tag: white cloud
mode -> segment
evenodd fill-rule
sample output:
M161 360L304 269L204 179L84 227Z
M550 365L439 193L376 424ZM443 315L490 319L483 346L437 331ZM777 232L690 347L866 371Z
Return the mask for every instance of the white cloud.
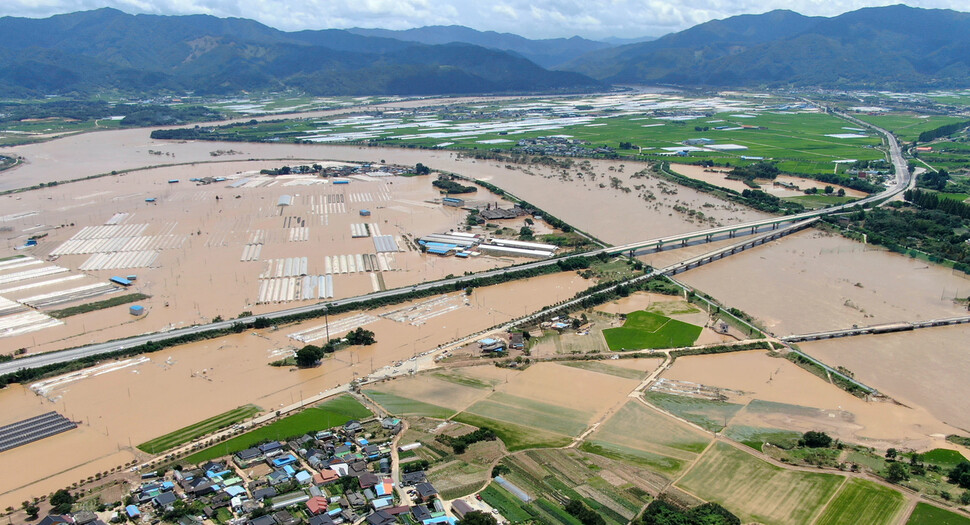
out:
M505 0L494 2L473 2L468 0L1 0L0 15L37 17L102 7L113 7L131 13L176 14L198 14L250 18L284 30L365 27L404 29L428 25L465 25L476 29L515 33L532 38L567 37L577 35L593 38L657 35L680 30L713 19L749 13L761 13L776 9L790 9L806 15L830 16L867 6L888 5L898 0L845 0L838 2L823 0ZM965 9L965 0L919 0L909 3L917 7Z

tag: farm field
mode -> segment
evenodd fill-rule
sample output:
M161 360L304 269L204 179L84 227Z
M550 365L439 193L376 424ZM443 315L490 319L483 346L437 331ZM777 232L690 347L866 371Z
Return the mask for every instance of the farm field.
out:
M364 390L363 392L390 413L399 416L420 416L444 419L451 417L456 413L456 410L427 403L386 392L375 390Z
M175 431L155 439L148 441L137 446L142 451L154 454L160 453L197 438L206 435L244 420L258 413L261 409L254 405L246 405Z
M528 422L529 426L557 434L568 436L579 435L586 427L590 414L562 406L557 406L499 392L496 392L484 400L478 402L468 408L465 412L483 417L511 423Z
M481 492L482 499L492 507L496 509L511 523L522 523L532 519L533 515L536 511L520 500L515 496L503 488L497 483L493 481L488 487Z
M608 525L626 525L650 499L644 488L659 483L659 478L654 474L620 462L574 450L533 450L515 454L503 459L501 463L509 471L502 474L503 478L526 493L533 500L557 501L566 498L582 501L606 519ZM539 511L547 511L542 506Z
M824 511L814 524L819 525L835 525L847 523L852 523L858 525L890 525L896 522L900 513L903 509L905 501L903 496L900 492L873 482L857 478L852 478L847 481L833 500L826 506Z
M673 395L660 392L647 391L643 396L646 401L670 413L699 425L712 432L718 432L728 425L729 420L744 406L734 403L695 398L679 395Z
M573 361L559 363L565 366L573 367L627 379L638 380L642 379L647 375L647 371L613 365L613 364L598 360L590 360L586 361ZM661 364L659 360L643 360L650 361L649 364L657 365Z
M618 155L653 161L683 146L683 141L705 137L714 141L714 148L691 151L689 155L735 165L749 163L741 156L763 156L778 161L784 171L812 174L832 172L834 161L849 158L863 160L881 159L885 155L871 147L881 144L881 139L863 130L846 133L845 121L806 107L796 111L778 111L742 100L662 97L650 94L546 100L501 102L489 108L453 106L429 119L427 113L377 117L361 115L299 119L222 127L198 137L210 140L230 137L234 140L336 143L357 143L378 139L384 144L431 148L466 149L481 148L483 144L494 150L505 150L517 146L518 140L527 140L549 135L551 130L586 144L587 149L604 145L617 148L620 142L631 142L634 147L627 150L617 149ZM524 118L507 116L521 109L543 107L554 113ZM608 106L623 108L621 115L601 111ZM678 111L682 114L671 117L669 111ZM455 120L456 115L470 117Z
M602 331L610 349L614 351L641 349L672 348L688 346L693 344L702 331L701 327L673 319L659 314L643 311L629 313L623 327L611 328Z
M964 515L942 509L926 503L920 502L916 506L905 525L970 525L970 518Z
M507 453L501 441L494 440L472 443L462 455L447 454L431 464L427 471L428 480L438 489L442 498L449 499L466 496L478 490L487 483L490 477L492 464ZM440 443L435 443L435 447L450 452L450 448Z
M970 144L966 143L967 137L966 131L952 136L953 140L944 140L937 142L931 143L932 151L926 152L919 152L919 159L924 162L937 169L945 169L951 173L966 172L970 167Z
M478 427L487 427L493 430L509 451L513 451L531 448L552 448L565 446L570 443L571 439L563 435L540 430L533 427L528 427L505 421L492 419L467 412L463 412L453 417L455 421Z
M245 433L218 444L195 453L185 458L186 462L194 464L231 454L248 448L263 441L272 440L283 440L310 432L330 428L354 419L360 419L371 416L371 412L352 397L345 395L324 402L293 415L285 417L270 424Z
M677 482L679 486L703 499L721 504L740 517L743 522L757 521L766 524L796 524L809 523L845 480L841 475L799 472L780 468L758 459L727 444L719 442L705 452L688 473Z
M854 114L855 117L892 132L902 141L909 142L915 141L922 132L935 129L941 126L965 120L964 118L938 115L921 115L914 113L906 113L895 112L886 114Z
M694 429L655 411L634 400L630 400L608 420L597 428L584 445L584 450L601 454L607 457L629 461L635 461L652 467L663 473L675 473L681 471L703 451L710 441L710 437Z
M785 448L789 448L796 445L802 434L792 431L780 429L730 424L722 433L722 435L739 442L757 451L761 452L764 445L766 443Z
M399 415L420 415L439 418L447 418L490 394L493 380L477 378L463 374L460 370L450 370L419 374L369 386L366 393L390 412Z

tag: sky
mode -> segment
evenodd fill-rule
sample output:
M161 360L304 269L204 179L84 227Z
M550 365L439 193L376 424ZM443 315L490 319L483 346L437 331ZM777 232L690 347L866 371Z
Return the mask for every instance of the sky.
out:
M900 1L856 0L660 0L312 0L0 0L0 16L46 17L54 14L108 7L113 7L131 14L143 13L173 15L194 14L248 18L285 31L312 29L364 27L369 28L404 29L429 25L464 25L475 29L514 33L531 38L549 38L579 36L596 39L611 37L628 38L659 36L711 20L743 14L756 14L778 9L789 9L807 15L833 16L863 7L894 4ZM966 0L912 0L907 4L916 7L966 10Z

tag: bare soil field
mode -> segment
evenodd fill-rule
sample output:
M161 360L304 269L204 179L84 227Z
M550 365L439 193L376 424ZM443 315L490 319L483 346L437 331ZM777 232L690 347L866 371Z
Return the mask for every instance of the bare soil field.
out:
M807 230L683 274L683 282L754 316L770 331L778 335L784 335L905 321L923 320L965 314L965 308L954 303L953 298L970 296L970 280L946 268L930 264L815 230Z
M397 361L406 361L416 353L431 350L459 335L475 332L509 320L512 315L491 307L515 301L531 311L566 298L589 284L574 274L556 274L516 283L507 283L475 290L482 302L448 312L417 326L380 318L366 326L375 332L378 343L368 347L356 347L336 353L317 368L292 371L267 365L282 353L303 346L288 335L324 325L323 318L296 325L189 344L133 359L128 366L119 362L113 370L95 375L86 374L73 381L48 383L38 396L25 385L12 385L0 392L3 409L0 426L54 409L81 423L81 428L0 454L0 472L30 472L30 476L0 478L0 506L17 505L28 496L48 493L64 486L66 479L54 476L63 471L73 472L69 484L130 460L137 444L250 402L267 410L294 403ZM121 451L125 457L107 465L97 462L109 452L117 454ZM338 324L358 313L330 317L331 324ZM52 455L51 446L70 453ZM371 312L375 315L395 307Z
M831 366L844 366L853 372L856 378L907 405L924 408L942 421L962 429L964 434L970 433L970 386L967 382L966 371L970 369L970 358L965 349L970 336L970 326L961 325L952 327L942 327L906 332L804 343L799 344L800 348Z
M591 414L591 420L600 416L626 398L626 395L636 387L637 381L601 375L597 373L551 363L537 363L511 379L508 383L496 389L504 393L573 409ZM568 390L563 390L562 385L572 385Z
M959 433L958 429L941 421L921 407L908 407L888 402L869 402L853 396L798 367L785 359L771 357L760 350L716 355L679 357L670 369L663 374L664 378L691 382L743 392L743 395L729 396L728 402L746 404L754 400L790 406L763 405L757 410L742 409L730 420L730 424L782 429L799 431L821 430L846 441L882 448L895 447L899 448L930 449L944 445L943 437L950 433Z

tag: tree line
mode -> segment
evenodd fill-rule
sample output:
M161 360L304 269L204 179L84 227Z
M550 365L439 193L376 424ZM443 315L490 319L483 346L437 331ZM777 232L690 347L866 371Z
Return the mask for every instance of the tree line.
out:
M970 121L964 121L941 126L937 128L919 133L918 142L929 142L938 138L950 135L966 127L970 126Z

